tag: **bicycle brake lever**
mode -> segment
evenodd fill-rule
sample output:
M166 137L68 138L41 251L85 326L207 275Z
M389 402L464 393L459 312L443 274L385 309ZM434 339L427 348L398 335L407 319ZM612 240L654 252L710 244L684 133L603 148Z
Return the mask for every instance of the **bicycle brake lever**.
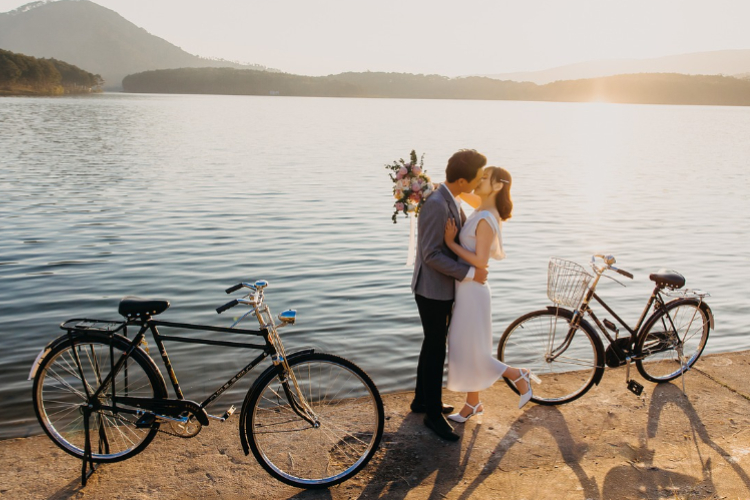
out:
M623 287L627 287L626 285L613 277L607 274L602 274L602 276L606 277L619 284Z

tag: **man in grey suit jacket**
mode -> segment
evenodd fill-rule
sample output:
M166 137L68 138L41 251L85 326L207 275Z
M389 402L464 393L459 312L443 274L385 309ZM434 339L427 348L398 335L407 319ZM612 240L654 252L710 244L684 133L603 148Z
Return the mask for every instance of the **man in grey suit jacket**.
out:
M412 412L425 413L424 423L440 437L454 441L459 438L442 413L450 413L454 408L442 404L442 391L443 369L446 352L446 340L454 298L455 281L471 278L483 284L487 278L487 269L477 269L459 261L457 257L444 243L445 226L449 218L455 219L459 231L466 217L456 197L462 193L470 192L480 183L487 160L485 156L473 150L462 150L451 156L446 168L446 181L426 200L419 213L417 252L412 283L412 288L418 308L423 328L424 338L419 358L415 397L411 405Z

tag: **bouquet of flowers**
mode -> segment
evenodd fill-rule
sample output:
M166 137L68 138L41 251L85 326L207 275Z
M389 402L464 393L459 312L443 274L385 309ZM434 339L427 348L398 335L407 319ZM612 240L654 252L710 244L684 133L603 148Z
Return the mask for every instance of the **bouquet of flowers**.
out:
M397 217L402 211L407 218L412 212L417 217L425 200L434 190L432 182L425 172L423 165L424 153L417 163L417 153L412 149L410 156L410 162L400 159L384 167L392 172L389 175L394 184L393 189L393 195L396 200L394 204L394 212L392 216L393 223L397 223Z

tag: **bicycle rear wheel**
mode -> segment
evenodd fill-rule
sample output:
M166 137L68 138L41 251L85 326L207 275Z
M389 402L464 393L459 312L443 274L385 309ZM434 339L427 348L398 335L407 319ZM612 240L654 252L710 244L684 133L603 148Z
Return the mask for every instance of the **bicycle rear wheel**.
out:
M675 379L692 366L698 360L708 340L710 325L708 315L697 300L687 299L674 301L666 305L666 310L659 310L650 318L636 342L636 366L641 375L648 380L659 383Z
M334 355L313 353L290 358L289 365L309 406L314 411L316 424L312 424L302 418L292 407L298 402L291 380L285 390L286 383L273 371L269 371L256 382L254 391L250 398L250 413L248 417L247 436L251 450L258 461L270 474L285 483L302 488L326 488L350 478L365 466L376 451L382 436L384 421L383 404L377 389L366 373L352 362Z
M597 379L597 373L601 373L604 356L602 345L592 328L585 321L581 322L574 332L569 346L553 359L550 353L562 346L571 328L572 313L565 309L546 309L529 313L517 319L505 330L498 347L498 359L511 366L529 368L543 380L541 385L532 384L533 394L532 401L544 405L556 405L572 401L580 397L590 389ZM509 387L516 392L515 388L509 381L505 380Z
M83 407L89 403L87 393L93 394L110 371L111 352L115 363L131 344L123 337L90 333L75 337L74 343L66 340L54 347L41 362L36 374L33 387L33 403L36 415L45 432L58 446L71 455L82 458L84 454L85 440ZM134 425L137 418L134 414L101 409L92 412L89 421L89 434L93 462L114 462L126 459L140 452L151 442L158 430L158 422L146 428L138 428ZM117 395L167 398L166 386L156 366L150 357L137 348L129 357L125 368L121 370L114 379L114 387ZM111 405L112 383L98 400L102 405ZM80 360L80 368L76 359Z

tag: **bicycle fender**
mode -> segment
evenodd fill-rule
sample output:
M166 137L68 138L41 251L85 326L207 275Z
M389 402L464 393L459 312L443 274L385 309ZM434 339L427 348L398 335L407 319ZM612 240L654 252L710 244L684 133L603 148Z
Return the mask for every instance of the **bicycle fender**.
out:
M109 339L109 335L98 332L72 330L69 334L67 333L56 338L51 341L40 351L32 365L29 374L28 380L33 380L39 367L48 354L59 345L70 340L71 336L73 340L83 336L87 336L106 335ZM131 340L119 334L112 334L111 336L126 342ZM139 345L136 349L141 349Z
M715 330L714 323L714 317L712 311L708 305L705 302L701 301L699 306L707 316L709 320L709 327L711 330Z
M70 339L69 334L63 334L49 342L39 353L35 359L30 370L28 380L33 380L40 365L49 353L60 344ZM71 333L74 339L82 333L73 330Z
M706 302L695 298L678 298L667 303L666 306L667 307L673 306L681 304L693 304L699 307L706 315L709 321L709 330L715 330L714 325L714 317L711 309ZM645 332L645 324L643 330Z
M594 384L598 386L603 376L605 369L605 353L603 344L599 336L591 325L585 318L580 318L580 326L588 332L593 340L597 354L598 365L596 367L593 379ZM553 306L546 306L549 311L566 318L569 320L573 318L574 313L570 310Z
M241 443L245 456L250 454L249 444L246 435L246 429L249 401L256 388L258 380L264 379L266 375L279 369L277 365L271 365L255 379L251 387L246 394L241 409L239 420L239 430ZM289 361L299 356L306 355L314 353L314 349L308 349L293 353L287 356L287 360Z

